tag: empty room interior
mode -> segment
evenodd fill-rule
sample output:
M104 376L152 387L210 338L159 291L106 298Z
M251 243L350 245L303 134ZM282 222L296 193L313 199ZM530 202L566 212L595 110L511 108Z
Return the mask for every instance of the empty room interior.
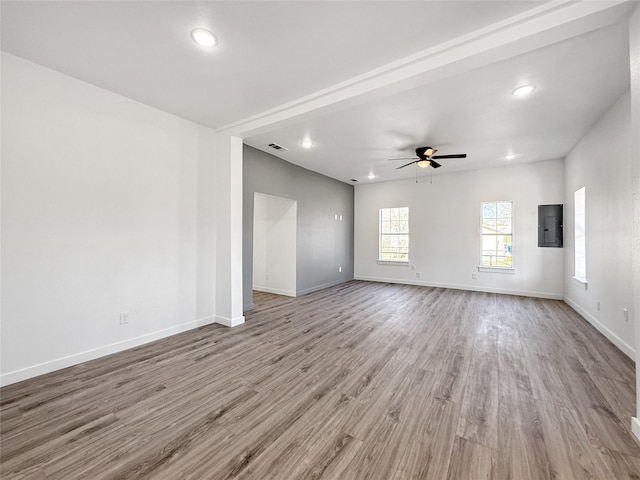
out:
M640 343L640 4L628 1L1 1L1 202L0 479L144 479L607 480L640 478L640 408L636 365Z

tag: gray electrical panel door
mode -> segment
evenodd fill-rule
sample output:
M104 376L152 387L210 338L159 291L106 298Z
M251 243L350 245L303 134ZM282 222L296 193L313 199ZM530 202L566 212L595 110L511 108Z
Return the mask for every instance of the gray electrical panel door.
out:
M538 247L550 247L563 248L563 204L557 204L555 205L538 205Z

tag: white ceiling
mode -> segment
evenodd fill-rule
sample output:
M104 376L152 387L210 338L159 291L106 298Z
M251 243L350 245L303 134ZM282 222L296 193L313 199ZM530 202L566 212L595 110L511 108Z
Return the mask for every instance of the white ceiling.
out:
M492 28L544 6L544 2L505 1L491 2L480 1L268 2L114 2L1 2L1 46L8 52L215 129L313 94L414 54L465 38L478 30ZM529 39L524 53L497 61L477 55L460 74L430 79L355 102L345 102L313 115L294 116L245 138L245 142L295 163L343 181L356 177L365 183L371 171L382 181L415 175L412 166L399 171L386 158L411 155L414 148L428 143L439 149L439 154L467 152L468 160L443 160L438 173L499 165L504 154L512 150L518 161L533 161L563 157L592 124L628 88L628 56L625 17L632 5L616 10L614 20L591 22L593 32L566 34L567 40L550 45L543 35ZM208 27L218 35L221 44L210 52L194 45L189 36L191 28ZM515 99L509 92L524 81L536 83L538 89L528 98ZM312 150L302 150L298 141L309 135L317 144ZM278 153L265 146L274 141L291 149ZM567 33L574 28L567 19ZM601 28L616 20L618 25Z
M625 25L617 24L578 37L436 82L249 138L244 141L257 148L272 152L267 146L272 141L292 150L275 154L286 160L344 181L354 178L367 184L369 172L377 175L375 181L454 172L467 169L494 167L507 164L563 158L602 114L622 95L629 85L628 33ZM415 147L427 144L438 149L437 154L468 153L468 159L437 160L444 166L439 169L418 169L415 165L396 171L405 161L389 162L389 158L415 156ZM515 97L511 93L517 86L530 83L536 85L536 89L529 97ZM302 148L299 141L306 137L312 138L317 146L309 151ZM503 158L511 152L517 157L509 162Z

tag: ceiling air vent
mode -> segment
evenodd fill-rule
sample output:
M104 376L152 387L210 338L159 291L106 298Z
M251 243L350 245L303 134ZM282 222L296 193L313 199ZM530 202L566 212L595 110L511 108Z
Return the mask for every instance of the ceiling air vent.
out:
M268 146L276 150L288 150L288 149L278 144L274 143L270 143Z
M353 178L349 180L353 182L358 182L358 180L354 178Z

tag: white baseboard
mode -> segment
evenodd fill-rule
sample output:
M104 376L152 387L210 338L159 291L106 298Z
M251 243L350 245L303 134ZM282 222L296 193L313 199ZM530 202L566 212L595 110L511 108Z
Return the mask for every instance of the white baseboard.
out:
M488 287L473 285L453 284L449 284L416 280L395 279L359 276L355 276L356 280L370 281L375 282L403 284L462 290L513 295L549 299L562 300L564 295L555 293L543 292L525 291Z
M28 367L10 372L0 375L0 386L5 386L82 363L132 348L174 335L203 326L211 324L215 322L214 316L209 316L190 322L185 323L125 340L64 357Z
M319 285L311 287L298 291L298 296L304 295L338 285L353 280L351 279L339 279L341 280L334 281Z
M636 437L639 441L640 439L640 421L637 417L632 417L631 428L633 433Z
M262 292L288 296L292 297L296 297L296 292L294 291L289 290L279 289L263 286L259 286L255 285L252 289L258 291Z
M222 325L229 327L234 327L245 323L245 317L243 316L234 317L233 319L228 318L220 315L216 315L215 318L215 322Z
M635 350L623 340L615 334L599 321L576 303L566 297L562 298L568 305L593 326L624 353L635 362Z

